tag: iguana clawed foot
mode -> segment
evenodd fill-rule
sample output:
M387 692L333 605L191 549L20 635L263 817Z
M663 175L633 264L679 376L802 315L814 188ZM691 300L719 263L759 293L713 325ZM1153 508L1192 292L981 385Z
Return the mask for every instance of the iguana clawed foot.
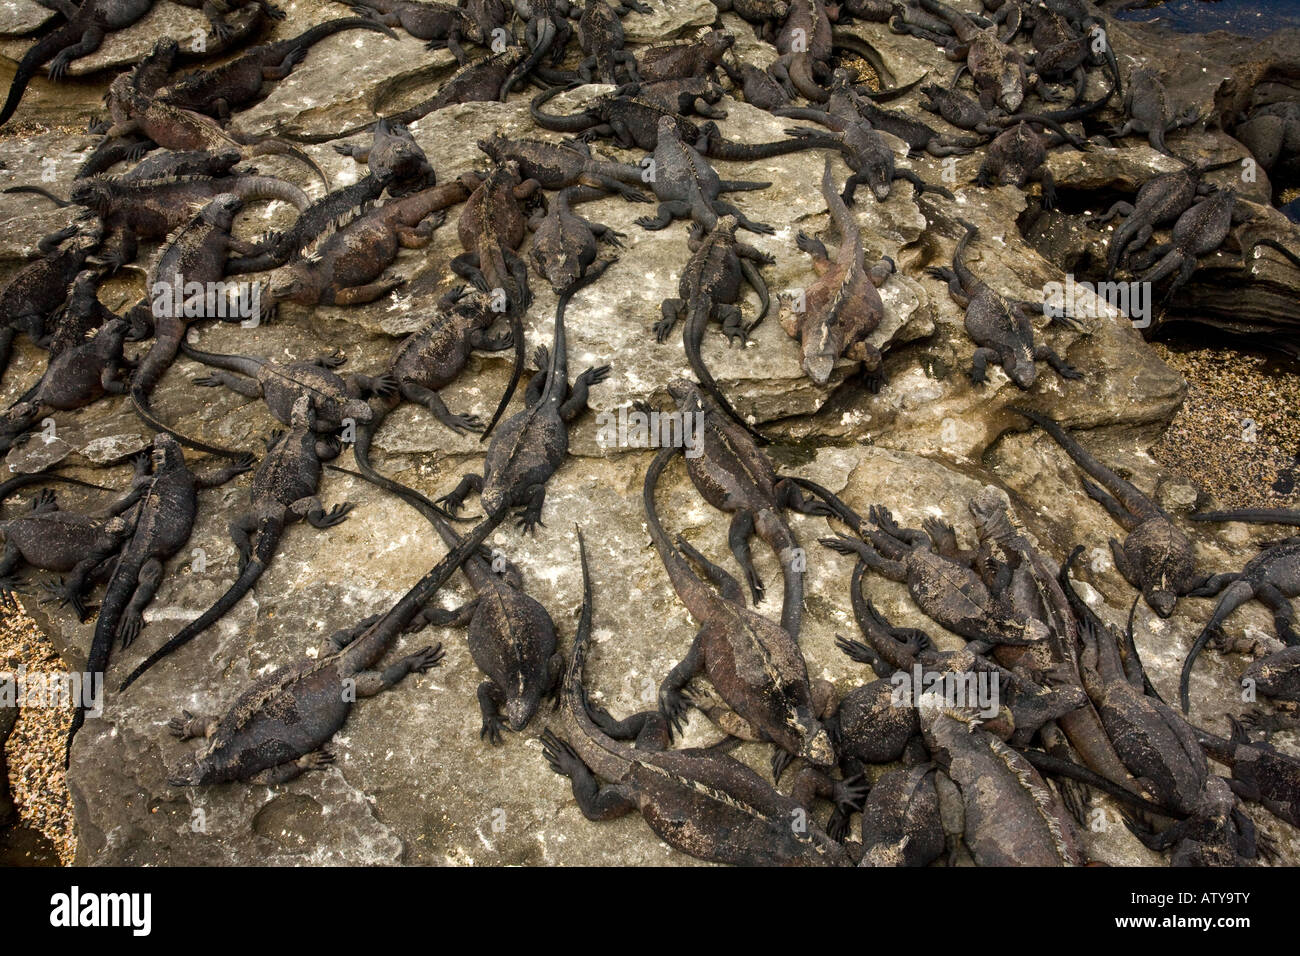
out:
M355 506L350 502L344 502L315 517L308 516L308 520L312 526L318 529L326 529L337 525L345 520Z

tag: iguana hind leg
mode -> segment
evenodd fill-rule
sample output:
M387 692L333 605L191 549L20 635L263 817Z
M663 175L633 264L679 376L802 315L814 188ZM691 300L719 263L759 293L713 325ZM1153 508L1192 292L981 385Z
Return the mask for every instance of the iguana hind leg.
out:
M591 821L603 821L623 816L636 810L638 805L630 789L617 785L601 785L586 765L572 748L548 729L542 736L543 754L553 771L570 779L575 800L584 816Z
M332 751L322 748L290 762L266 770L250 778L250 782L262 785L275 785L292 781L306 772L317 769L322 769L333 764L334 758Z
M729 528L728 539L731 550L742 570L749 586L754 604L760 604L764 597L764 586L754 566L749 541L755 530L753 511L741 510L734 515Z
M439 644L424 648L397 661L381 671L362 671L355 676L355 686L358 699L372 697L394 686L411 673L424 673L440 664L444 656L443 647Z

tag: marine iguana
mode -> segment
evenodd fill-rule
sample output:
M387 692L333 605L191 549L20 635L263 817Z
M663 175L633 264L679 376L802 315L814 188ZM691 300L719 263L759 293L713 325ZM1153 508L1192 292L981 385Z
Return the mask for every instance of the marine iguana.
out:
M994 28L980 26L970 18L938 0L919 0L922 9L945 20L953 30L954 40L947 45L947 54L950 59L962 61L950 85L955 85L963 72L969 71L981 104L987 110L999 105L1006 113L1015 113L1024 101L1027 92L1039 86L1039 76L1031 71L1020 53L1001 39Z
M653 151L654 176L650 181L651 189L660 201L656 217L643 216L634 221L643 228L653 230L666 228L674 219L696 214L696 196L708 208L696 222L707 229L713 228L716 216L723 215L734 218L740 227L759 234L771 234L775 230L770 226L750 220L740 209L719 199L720 193L764 189L772 184L765 182L733 181L723 180L709 162L692 146L681 138L677 130L677 121L673 116L664 115L659 118L657 141Z
M687 243L692 253L679 278L679 297L665 299L661 305L661 320L653 327L657 342L665 341L678 319L684 317L683 347L692 369L701 385L717 405L761 444L769 440L742 418L727 400L702 358L701 345L710 320L718 320L729 343L736 338L743 344L768 311L769 301L766 285L758 271L757 264L773 264L773 257L736 239L735 233L740 224L734 216L723 216L707 232L697 218ZM747 326L742 323L738 303L742 278L758 293L761 304L757 318ZM706 219L707 213L696 190L693 205L701 210L696 214Z
M71 575L78 580L90 580L95 573L105 573L107 562L92 557L98 554L110 554L129 530L126 521L116 520L111 508L102 515L60 510L53 489L44 489L31 500L31 510L0 521L0 531L4 536L3 551L0 555L0 602L7 602L11 594L21 592L25 587L17 572L24 566ZM0 505L18 490L33 484L56 482L99 490L113 490L64 475L37 473L16 476L0 485ZM78 598L73 607L81 620L85 620L86 610ZM129 502L120 506L118 510L125 510Z
M152 474L137 476L131 489L140 493L131 518L133 529L121 549L112 574L107 583L87 658L86 672L101 676L107 668L112 644L118 638L125 649L133 642L144 626L143 613L163 578L163 562L175 555L189 539L197 513L199 489L219 486L253 467L250 455L210 474L198 475L189 469L178 441L165 432L155 435L151 452ZM86 710L84 704L75 711L67 740L65 764L70 761L73 739L84 722ZM74 579L50 589L68 596L77 594L83 583ZM108 546L87 556L100 561L118 548L116 539Z
M1113 278L1124 256L1143 249L1150 240L1155 227L1173 224L1198 197L1208 194L1212 187L1202 181L1205 173L1224 164L1208 165L1202 160L1181 169L1156 175L1149 179L1139 188L1133 203L1118 201L1105 213L1090 220L1089 225L1099 225L1110 221L1118 215L1125 215L1125 220L1114 232L1108 245L1107 260L1107 278Z
M258 12L252 23L259 24L263 18L277 21L284 20L286 16L284 11L267 0L198 0L170 0L174 3L201 11L209 22L212 32L219 42L226 42L242 34L240 28L225 19L225 14L239 8L252 7Z
M980 727L973 713L946 706L938 696L926 694L917 702L921 726L930 754L961 791L963 811L962 837L977 865L1058 866L1083 864L1084 860L1073 824L1059 799L1025 757Z
M846 812L856 809L866 790L858 781L836 781L807 767L788 798L743 763L714 749L667 749L671 734L663 717L653 710L618 721L590 701L582 681L591 632L592 592L585 545L579 530L579 547L583 570L584 598L571 658L562 680L562 716L567 742L548 729L542 736L543 754L554 771L570 779L575 800L587 820L602 821L639 811L652 830L672 847L702 860L740 865L852 865L847 851L810 819L801 828L791 822L806 819L814 795L827 796Z
M304 520L320 531L344 522L353 506L349 501L326 510L318 495L322 466L322 444L316 432L311 397L303 393L294 403L290 430L272 432L267 441L267 451L253 475L248 508L229 522L229 531L239 558L239 575L233 584L203 613L162 644L131 672L118 689L122 692L154 665L211 627L253 589L273 560L286 528L291 522ZM250 540L256 534L256 545Z
M963 254L970 241L978 235L977 226L964 220L958 220L966 229L954 252L952 269L931 266L926 273L947 281L949 294L965 311L964 328L976 346L969 375L973 383L981 384L987 381L986 369L990 361L998 362L1015 385L1024 390L1032 388L1037 378L1036 361L1045 361L1064 379L1075 380L1083 377L1082 373L1070 365L1048 346L1034 343L1035 330L1029 315L1036 304L1008 300L974 275L964 263ZM1075 320L1062 313L1051 320L1069 325Z
M296 406L303 397L309 398L308 422L319 437L330 436L350 422L360 428L370 423L374 413L366 398L373 395L388 396L396 391L396 384L388 374L374 377L353 373L343 377L333 371L346 360L338 352L287 365L260 357L204 352L184 342L180 348L187 357L216 369L213 373L195 379L194 384L203 387L227 387L246 397L262 399L274 418L292 428L298 427ZM335 444L334 454L322 451L323 457L334 458L338 452Z
M415 140L407 127L401 124L391 124L382 117L375 125L370 145L351 146L344 144L334 143L335 151L367 166L371 174L384 184L392 197L400 197L437 185L436 174L424 151Z
M538 194L541 187L537 180L523 178L518 163L508 160L493 168L469 196L458 220L457 231L464 252L451 260L450 267L455 274L470 282L479 290L505 296L506 311L520 317L531 302L526 263L517 253L527 233L526 203Z
M797 641L802 627L803 597L802 547L781 510L786 507L807 515L827 515L833 512L822 503L805 499L794 483L778 475L769 459L757 448L748 432L738 427L699 386L676 378L667 385L683 416L695 416L701 424L700 440L702 455L686 458L687 471L701 496L716 508L733 515L728 536L730 547L744 573L755 604L763 599L764 588L753 565L749 549L749 538L756 533L770 546L780 562L784 583L781 627Z
M263 271L284 265L301 254L304 249L328 230L355 215L373 200L378 199L388 184L385 180L372 173L351 185L332 191L304 208L291 227L283 232L273 233L258 242L256 251L250 255L232 258L227 261L227 274L232 275Z
M628 84L622 87L626 95L632 95L665 109L674 109L683 115L697 115L716 120L726 119L726 109L716 106L727 93L716 81L706 77L686 77Z
M1295 826L1300 826L1300 760L1275 748L1267 742L1252 742L1241 722L1229 716L1232 731L1229 738L1225 739L1198 728L1194 733L1208 756L1230 768L1232 776L1227 784L1236 795L1245 800L1262 805L1277 817Z
M646 474L643 495L650 535L677 595L700 627L685 658L663 679L659 689L659 713L675 728L679 728L691 699L683 688L699 674L706 677L729 707L775 745L771 766L776 780L794 757L802 757L816 767L827 768L837 761L832 741L816 713L806 665L794 637L780 626L746 608L739 583L678 538L674 546L660 523L653 499L661 472L680 448L664 448L656 456ZM693 570L688 557L704 571L703 578Z
M405 278L381 279L384 272L396 259L400 248L419 249L428 245L435 230L446 220L445 209L468 198L477 180L470 173L458 179L368 208L320 239L305 254L273 271L265 281L265 296L272 303L291 302L308 307L321 304L347 306L373 302L404 284Z
M49 63L48 73L51 80L62 79L72 62L98 50L108 33L127 28L141 19L153 8L155 0L85 0L78 6L70 0L47 0L46 6L64 15L65 22L57 26L34 44L19 62L4 105L0 109L0 125L6 123L14 114L29 83L43 65Z
M1147 135L1151 147L1167 155L1175 156L1166 145L1164 138L1168 132L1190 125L1200 119L1195 104L1188 106L1181 114L1173 115L1164 85L1156 71L1148 68L1140 68L1130 73L1128 89L1124 92L1123 111L1128 118L1123 125L1110 134L1114 137L1122 137L1136 132Z
M1189 711L1189 679L1196 659L1226 618L1242 605L1253 599L1258 599L1273 612L1275 629L1279 638L1289 646L1300 646L1300 635L1295 628L1295 613L1289 600L1300 595L1300 536L1293 536L1273 544L1248 562L1239 575L1227 574L1215 576L1214 582L1222 591L1213 613L1194 642L1183 663L1179 688L1181 705L1184 713Z
M818 385L826 385L841 356L862 363L862 372L870 391L878 391L884 380L882 355L867 339L884 318L884 306L877 290L895 270L894 261L885 255L869 270L865 267L861 233L856 220L835 189L829 156L825 163L821 187L832 220L839 234L840 246L833 261L823 243L799 231L795 244L812 257L817 278L801 293L802 312L782 312L781 323L787 334L800 342L801 366L810 379Z
M154 98L173 107L228 119L233 111L253 102L261 96L267 81L284 80L306 56L311 47L328 37L349 30L366 30L381 33L394 40L398 38L390 28L377 21L362 17L352 17L327 21L314 26L295 37L252 47L232 61L210 69L194 72L158 89Z
M294 184L274 177L246 174L216 176L190 170L186 165L181 171L138 174L134 171L121 176L94 176L75 182L66 202L46 192L40 192L58 205L83 205L97 221L104 234L103 248L93 259L113 270L135 260L140 239L165 239L192 219L195 206L209 202L224 194L234 195L245 203L261 200L280 200L301 210L310 207L311 201L303 190ZM225 151L219 158L205 152L187 154L196 157L211 157L207 160L196 158L195 163L222 164L233 154L236 162L241 158L236 151ZM28 191L35 191L35 187L16 187Z
M776 34L775 42L778 58L768 69L792 97L797 92L812 102L825 102L828 94L819 81L819 75L828 81L830 76L829 62L833 54L833 41L830 11L825 0L790 0L790 10Z
M450 611L431 604L421 610L406 629L410 634L429 624L439 627L464 626L472 660L486 677L476 690L482 718L480 737L495 746L502 743L502 730L523 731L538 709L544 696L558 696L564 664L563 655L558 651L554 624L546 608L525 592L520 571L507 561L499 574L480 553L469 556L461 567L475 593L474 599ZM436 510L427 506L422 496L400 495L425 516L450 548L455 548L462 540Z
M906 114L881 108L866 97L853 93L852 102L860 116L869 122L873 128L898 137L908 144L910 157L923 152L936 157L967 154L973 149L983 145L983 141L972 137L960 137L955 139L939 133L924 123Z
M127 391L122 375L127 365L122 348L131 326L127 320L114 317L89 340L67 347L52 357L42 378L18 400L0 415L0 451L5 451L22 440L22 436L48 413L82 408L107 394L123 394Z
M719 29L711 29L690 40L651 46L639 51L636 59L639 78L644 84L665 80L700 77L713 78L719 68L725 69L724 54L734 46L735 38L731 34Z
M1087 151L1087 143L1066 132L1063 139L1058 138L1061 134L1044 135L1037 132L1031 126L1036 123L1048 123L1044 119L1021 121L997 135L989 145L976 176L976 184L982 187L1013 186L1022 191L1031 180L1037 179L1041 185L1042 194L1041 205L1046 210L1053 210L1055 206L1055 185L1051 172L1044 165L1049 148L1067 141L1078 151Z
M436 500L455 514L471 491L478 492L483 510L492 515L517 507L518 526L528 534L540 523L546 484L568 453L568 425L587 408L589 388L608 377L609 365L585 369L569 388L567 342L563 316L572 293L567 291L558 297L552 350L538 349L534 359L540 374L533 376L526 391L526 408L507 419L495 433L485 455L482 475L466 474L453 491Z
M475 32L473 22L464 9L459 6L427 0L340 0L354 11L388 27L400 27L408 34L418 39L427 41L426 48L432 50L447 48L461 65L468 61L460 42L463 36L473 36Z
M333 757L326 745L346 720L354 701L390 689L411 673L424 673L441 662L443 654L440 644L422 649L399 659L382 670L370 669L382 658L414 614L427 603L466 558L476 553L486 538L506 514L504 509L488 516L400 599L386 614L372 616L331 636L316 657L305 657L253 682L220 716L197 716L185 710L168 724L170 733L182 740L203 737L206 743L198 753L182 761L168 782L178 787L241 781L272 784L290 781L304 772L331 764Z
M784 22L790 11L790 3L786 0L711 0L720 13L730 11L750 23L757 38L770 43L774 42L778 28Z
M1198 257L1215 252L1229 235L1232 225L1251 216L1244 206L1238 206L1235 189L1216 189L1208 196L1195 202L1179 216L1172 229L1170 242L1158 246L1146 254L1141 264L1134 262L1135 269L1150 267L1138 277L1138 282L1154 284L1177 272L1164 295L1166 302L1191 278L1198 264Z
M1220 576L1197 575L1195 549L1192 543L1165 512L1133 485L1121 478L1090 454L1057 423L1039 412L1012 406L1013 411L1042 427L1083 470L1101 485L1083 480L1084 490L1129 533L1122 545L1113 537L1109 543L1117 569L1129 584L1140 591L1148 606L1162 618L1169 618L1180 596L1214 596L1228 583Z
M649 202L649 197L638 187L644 184L644 170L640 167L594 158L586 144L573 140L555 143L532 139L510 139L498 133L478 141L478 148L499 165L514 161L518 166L522 178L538 182L544 189L555 190L583 187L570 193L570 202L602 197L608 193L615 192L633 202Z
M113 123L104 135L110 139L142 134L162 148L177 150L206 150L214 152L237 147L245 160L260 155L284 155L295 159L312 169L319 176L327 191L331 187L327 174L310 156L280 139L268 136L252 136L221 125L210 116L174 106L158 97L127 89L122 96L127 118Z
M616 84L623 80L637 81L639 77L636 57L625 48L625 38L621 17L632 11L648 15L653 10L638 0L620 0L613 4L600 0L585 0L576 24L579 44L585 56L577 65L577 72L584 81Z
M534 70L545 56L549 54L552 67L558 65L572 36L573 31L568 19L576 9L576 1L572 3L567 0L510 0L516 14L525 25L524 38L529 50L528 56L515 67L500 88L499 101L505 102L508 95L517 84Z
M935 780L937 772L935 764L928 762L889 771L874 782L862 810L863 853L859 867L921 867L929 865L943 856L947 841L940 812L940 803Z
M603 224L584 219L571 212L568 189L558 191L544 215L528 223L534 234L529 255L537 271L543 275L557 295L573 285L593 267L603 272L609 262L597 259L598 241L621 249L624 235Z
M826 502L861 538L842 535L821 539L820 543L840 553L856 556L873 570L892 580L907 584L910 595L923 612L946 629L987 647L1000 645L1027 646L1046 639L1049 631L1045 624L1013 608L1005 581L986 580L964 563L939 553L929 531L900 528L884 506L871 506L868 523L837 499Z
M48 324L53 315L66 300L69 287L98 244L100 237L93 232L73 225L41 238L37 247L41 258L22 267L0 291L0 377L8 369L13 343L19 331L38 343L49 334Z

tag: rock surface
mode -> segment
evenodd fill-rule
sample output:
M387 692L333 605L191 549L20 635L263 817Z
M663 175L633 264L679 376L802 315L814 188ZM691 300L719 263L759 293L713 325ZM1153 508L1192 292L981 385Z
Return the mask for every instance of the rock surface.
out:
M329 474L320 493L327 503L355 502L349 521L324 532L295 524L257 589L220 623L85 725L70 770L84 864L692 864L660 843L637 816L591 825L579 813L566 781L547 769L537 737L550 714L495 749L480 741L475 689L481 678L457 630L403 637L397 650L443 641L446 665L358 706L335 741L336 765L285 785L171 789L167 773L186 749L164 727L179 710L217 711L254 678L316 646L327 633L388 607L443 553L439 538L411 508L344 475ZM849 361L821 388L802 375L795 346L772 314L742 350L709 332L703 357L735 406L778 438L770 452L780 468L826 484L859 509L884 502L906 526L941 515L974 541L966 502L988 484L1001 489L1039 548L1060 559L1078 542L1089 549L1081 587L1104 618L1123 625L1132 596L1104 544L1121 530L1082 491L1076 471L1056 445L1005 409L1026 402L1055 416L1144 490L1166 489L1165 506L1186 511L1197 494L1169 487L1147 450L1182 402L1185 386L1123 314L1102 314L1076 333L1039 323L1044 339L1085 376L1069 383L1045 368L1027 396L994 367L989 384L973 387L962 312L924 267L949 264L964 218L981 227L969 265L1003 294L1036 301L1070 267L1104 260L1106 234L1066 222L1014 188L980 189L973 181L980 157L906 160L903 143L893 140L900 162L957 193L955 203L916 195L903 181L879 204L864 189L855 208L870 260L887 253L900 267L881 290L889 317L874 341L886 351L886 388L868 396ZM598 444L591 416L574 427L571 457L549 485L543 528L532 539L503 524L492 540L522 568L528 591L548 608L567 648L581 601L575 524L589 541L597 604L588 686L618 716L653 706L658 682L688 649L695 628L675 598L646 534L639 495L650 452ZM677 338L659 346L650 330L685 258L686 224L646 233L632 222L649 208L611 198L583 206L582 213L627 235L622 259L568 309L571 368L610 362L614 372L592 395L598 413L642 399L663 403L670 378L690 373ZM452 60L413 41L360 33L332 37L236 123L243 131L339 132L369 120L376 98L400 87L406 104L449 74ZM226 326L198 330L199 347L291 360L343 348L350 370L374 372L452 283L445 265L460 249L452 223L424 250L402 252L393 271L408 280L394 295L366 307L288 308L255 332ZM186 553L170 562L138 645L118 655L108 685L223 592L236 573L226 522L247 497L248 478L201 494L201 515ZM773 294L795 292L813 276L794 234L828 231L816 152L749 164L718 163L724 178L770 180L772 188L738 196L748 216L776 227L772 236L745 237L778 260L763 272ZM57 436L18 447L5 459L11 473L62 463L78 475L120 485L149 433L123 404L107 402L57 417ZM834 649L835 634L855 634L847 596L852 562L817 545L825 518L791 517L809 559L803 647L810 673L845 691L871 676ZM402 406L374 443L379 469L435 497L482 463L477 437L453 435L422 409ZM199 366L179 359L156 392L155 409L189 435L253 450L275 425L259 401L189 385ZM1180 306L1199 317L1279 316L1278 302L1300 293L1297 270L1263 249L1246 280L1229 253L1203 264ZM494 132L559 138L531 128L525 95L506 102L449 107L412 126L443 182L482 162L469 144ZM1115 149L1053 153L1050 164L1063 195L1126 190L1173 162L1132 138ZM1138 608L1137 641L1158 688L1172 700L1181 659L1212 605L1189 599L1165 622ZM666 525L730 568L726 519L699 500L679 465L663 481L658 500ZM162 2L144 23L111 39L73 71L105 78L144 54L161 30L181 38L204 25L199 13ZM37 182L52 157L59 193L93 138L53 131L0 143L11 182ZM0 261L30 257L38 238L69 222L72 214L28 197L0 195ZM1207 653L1193 678L1194 718L1217 732L1241 709L1236 682L1245 660ZM933 46L867 24L853 29L874 45L892 82L949 75L951 66ZM443 396L452 411L489 416L508 377L508 356L479 354ZM707 0L673 0L627 20L629 40L682 36L714 20ZM92 109L103 83L60 90L34 82L20 117L55 122ZM1265 534L1230 526L1197 534L1201 564L1213 572L1241 568ZM1124 830L1111 806L1112 827L1084 834L1089 857L1117 865L1159 862ZM33 609L72 668L82 666L94 624L44 605ZM925 628L949 648L962 643L920 615L901 585L870 577L869 595L895 623ZM745 143L778 139L788 123L727 97L724 133ZM1179 60L1178 96L1211 109L1223 75ZM3 393L11 401L34 381L45 355L21 341ZM550 341L555 297L535 278L528 346ZM1128 66L1156 55L1140 26L1120 26L1113 41ZM338 5L303 0L286 5L293 33L339 13ZM338 185L356 180L358 168L326 144L307 148ZM1260 810L1251 812L1292 864L1300 859L1298 834ZM1268 613L1252 604L1227 622L1228 637L1272 633ZM104 302L118 309L145 292L139 269L105 288ZM284 211L256 205L241 215L240 232L250 236L283 222ZM1199 131L1183 140L1198 155L1233 156L1227 136ZM257 164L320 194L298 166L276 158ZM31 23L32 5L12 0L0 9L9 30ZM719 731L693 711L687 742L716 741ZM757 49L748 26L727 14L742 57ZM764 581L780 577L775 556L757 544L754 557ZM573 111L599 87L557 97L548 109ZM766 774L767 748L748 743L736 753ZM437 600L452 608L469 595L460 577ZM1284 230L1279 214L1257 206L1267 229ZM635 163L639 154L600 146L608 157ZM5 40L0 53L20 57L25 41ZM779 615L779 588L757 610ZM1269 193L1242 189L1243 197L1263 204Z

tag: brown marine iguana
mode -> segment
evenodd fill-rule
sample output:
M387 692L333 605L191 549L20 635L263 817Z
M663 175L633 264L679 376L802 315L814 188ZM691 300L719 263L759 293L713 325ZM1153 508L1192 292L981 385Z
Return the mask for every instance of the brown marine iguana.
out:
M868 271L865 266L861 235L857 222L835 188L828 156L822 178L822 191L833 223L839 234L839 248L833 261L822 242L799 232L795 241L799 248L811 255L817 277L801 294L802 311L782 312L781 323L786 333L800 342L801 366L810 379L818 385L826 385L841 356L862 363L862 373L870 391L878 391L884 380L882 355L867 339L884 318L884 306L877 290L895 270L894 261L885 255Z
M155 664L208 629L250 593L273 559L288 524L303 519L320 531L344 522L353 506L346 502L327 511L317 494L323 467L321 441L313 428L312 397L303 393L294 403L289 431L273 431L267 441L267 450L252 477L248 508L230 521L229 531L239 558L239 576L212 606L162 644L131 672L118 689L122 692ZM256 545L250 540L256 534Z
M771 764L776 780L794 757L802 757L816 767L827 768L837 762L834 747L816 709L805 663L794 637L781 627L747 608L738 582L679 538L674 545L660 524L654 500L655 489L664 467L682 449L666 448L660 451L647 471L643 495L650 535L677 595L700 627L685 658L664 678L659 689L659 711L674 728L679 728L691 699L684 687L698 675L706 676L726 705L775 746ZM695 572L687 558L702 568L704 578Z
M858 806L866 789L857 781L834 781L814 768L805 768L788 798L739 760L712 749L667 750L671 735L666 720L655 710L617 721L592 703L582 682L592 623L592 591L585 545L579 530L579 546L583 572L584 597L571 659L562 679L563 723L567 742L548 729L542 737L544 755L553 770L570 779L575 800L587 820L602 821L639 811L649 826L670 846L703 860L741 865L794 865L847 866L852 863L846 850L808 817L814 795L830 797L846 814Z

